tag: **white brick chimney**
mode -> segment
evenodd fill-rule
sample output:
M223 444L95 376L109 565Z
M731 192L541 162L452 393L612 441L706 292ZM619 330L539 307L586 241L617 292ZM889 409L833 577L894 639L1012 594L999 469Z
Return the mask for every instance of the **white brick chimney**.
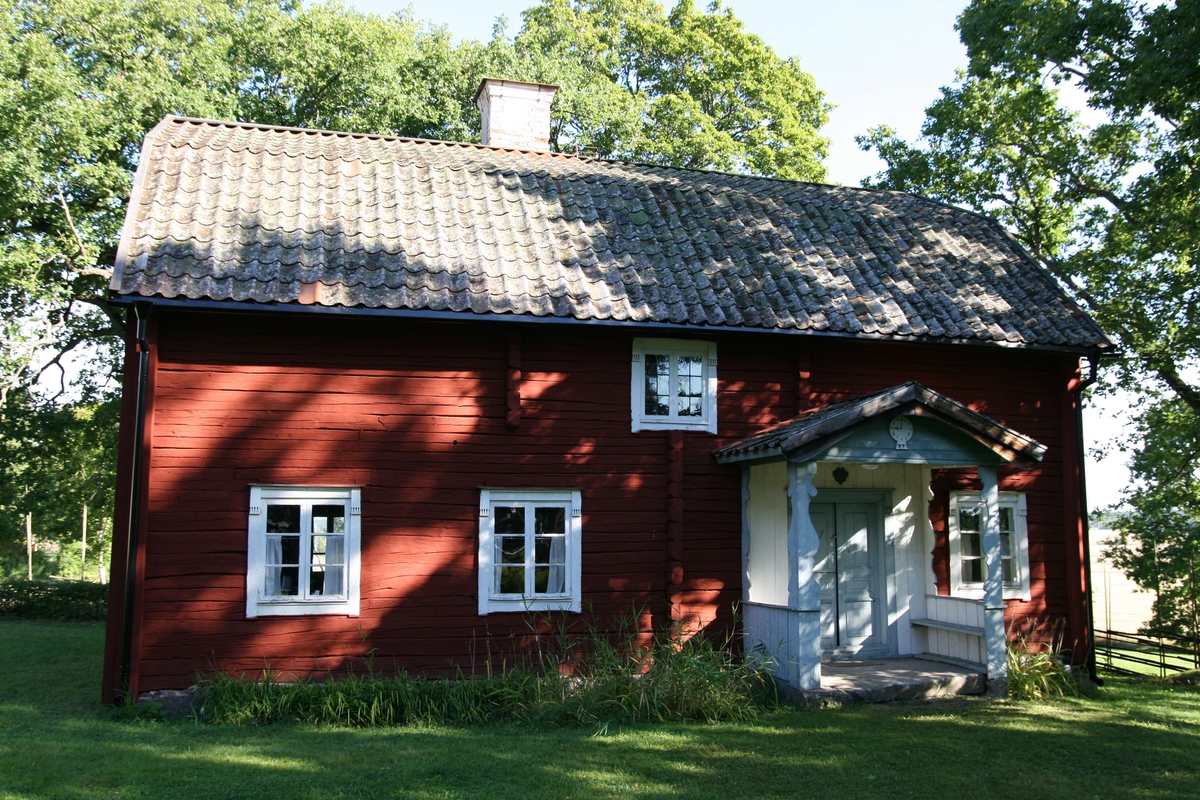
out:
M474 100L482 115L482 144L508 148L547 151L549 146L551 104L559 86L554 85L490 78L483 78Z

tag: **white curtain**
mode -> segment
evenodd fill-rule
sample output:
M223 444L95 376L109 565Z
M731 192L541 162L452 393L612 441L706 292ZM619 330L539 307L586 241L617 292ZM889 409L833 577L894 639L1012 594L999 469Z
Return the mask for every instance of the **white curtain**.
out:
M264 596L280 596L280 583L281 567L269 565L279 565L282 560L282 537L275 535L267 535L266 540L265 562L266 564L264 582Z
M565 592L565 548L566 542L565 537L555 537L551 542L549 579L546 591L550 594L561 594Z

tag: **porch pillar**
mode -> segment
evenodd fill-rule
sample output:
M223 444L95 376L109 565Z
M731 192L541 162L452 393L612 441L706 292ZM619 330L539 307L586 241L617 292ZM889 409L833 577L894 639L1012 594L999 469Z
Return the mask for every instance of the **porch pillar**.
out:
M821 681L820 654L820 606L819 589L814 576L815 557L819 544L818 536L810 515L810 502L817 492L814 482L817 470L816 462L797 464L789 462L787 466L788 476L788 493L791 509L788 527L788 609L796 613L791 615L795 627L792 652L788 654L789 662L784 668L792 685L801 689L818 689Z
M986 567L984 599L984 636L987 664L987 678L988 694L1003 695L1007 690L1007 667L1006 663L1007 641L1004 616L1003 583L999 511L999 498L996 467L992 466L978 466L978 474L983 487L980 496L985 508L981 541Z

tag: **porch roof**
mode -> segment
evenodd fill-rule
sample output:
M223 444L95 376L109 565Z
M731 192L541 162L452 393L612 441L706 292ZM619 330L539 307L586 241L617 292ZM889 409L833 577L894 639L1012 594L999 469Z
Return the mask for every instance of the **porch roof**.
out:
M1044 445L919 383L910 381L884 390L832 405L773 426L715 451L714 455L720 463L782 458L795 462L809 461L855 432L875 422L903 415L910 415L935 419L961 432L997 455L1002 461L1026 468L1036 466L1046 453Z

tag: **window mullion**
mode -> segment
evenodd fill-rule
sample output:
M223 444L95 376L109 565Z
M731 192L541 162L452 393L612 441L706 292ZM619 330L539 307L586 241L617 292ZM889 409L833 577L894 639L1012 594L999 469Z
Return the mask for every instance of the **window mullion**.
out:
M525 568L524 572L525 584L525 598L534 597L534 568L536 544L535 529L535 505L529 502L525 507Z
M311 584L311 541L312 519L312 501L301 502L301 528L298 579L298 596L305 600L309 600L309 588Z
M668 353L669 378L668 401L668 415L671 420L677 420L679 416L677 407L678 377L677 353L673 351Z

